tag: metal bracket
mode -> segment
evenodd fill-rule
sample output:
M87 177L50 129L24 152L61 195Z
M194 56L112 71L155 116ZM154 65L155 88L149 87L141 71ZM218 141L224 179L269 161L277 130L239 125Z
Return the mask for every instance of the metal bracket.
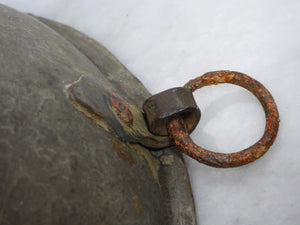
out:
M82 75L80 79L66 86L67 87L66 92L74 107L93 120L94 122L110 132L115 132L122 141L134 143L138 143L146 147L154 149L161 149L172 145L172 144L168 136L160 136L152 134L148 129L143 113L138 107L132 104L119 95L115 90L109 90L108 87L104 87L98 78L88 75Z

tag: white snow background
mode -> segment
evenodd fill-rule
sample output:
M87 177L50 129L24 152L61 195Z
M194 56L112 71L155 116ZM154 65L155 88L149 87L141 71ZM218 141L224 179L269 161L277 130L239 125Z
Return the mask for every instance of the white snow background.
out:
M272 94L278 106L281 122L277 139L267 154L257 161L242 167L231 169L218 169L209 167L186 157L191 179L196 206L197 217L199 225L300 225L300 151L299 147L300 107L300 0L187 0L183 1L175 0L58 0L0 0L0 2L19 10L48 18L70 25L95 39L109 49L146 87L152 94L174 87L182 86L188 81L209 71L222 70L232 70L246 73L264 84ZM219 152L234 152L245 148L256 142L263 134L265 123L264 113L258 100L246 90L237 86L227 84L203 88L195 92L195 97L202 112L202 118L197 128L192 135L195 142L205 148Z

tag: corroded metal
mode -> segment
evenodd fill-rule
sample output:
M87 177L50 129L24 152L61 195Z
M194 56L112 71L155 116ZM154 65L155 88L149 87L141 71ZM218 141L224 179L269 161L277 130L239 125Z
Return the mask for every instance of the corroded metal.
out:
M147 127L142 111L136 107L134 103L129 103L129 101L117 94L117 90L111 90L112 86L104 86L102 81L98 78L88 75L82 75L79 79L71 83L66 86L66 92L74 107L76 108L90 118L97 124L109 131L115 132L121 140L133 143L139 143L152 149L159 149L167 147L171 145L169 137L165 136L158 136L150 133Z
M110 95L111 93L110 101L112 105L117 112L118 117L125 123L128 124L132 124L134 118L132 113L129 108L129 104L125 102L122 98L115 93L111 92Z
M178 87L167 90L152 96L146 100L143 106L144 111L148 122L149 129L152 133L160 135L168 135L167 129L167 125L173 118L178 117L182 117L187 130L190 134L192 132L198 123L200 118L200 111L195 101L191 90L187 88L182 87Z
M254 161L265 154L273 143L277 135L279 124L279 114L274 100L270 93L261 83L242 73L231 71L218 71L206 73L202 76L188 82L185 86L193 91L205 86L214 84L214 85L222 83L231 83L245 88L255 95L260 102L265 112L266 120L266 124L264 134L258 142L246 149L239 152L226 154L209 151L195 144L190 137L184 126L184 123L181 118L177 118L171 121L168 125L168 131L176 146L184 153L190 156L200 162L215 167L237 167Z

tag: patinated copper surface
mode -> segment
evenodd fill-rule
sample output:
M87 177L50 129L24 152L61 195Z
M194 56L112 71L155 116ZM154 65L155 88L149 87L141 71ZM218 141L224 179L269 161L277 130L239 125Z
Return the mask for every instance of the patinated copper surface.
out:
M202 87L214 84L215 85L222 83L231 83L245 88L255 95L261 103L266 115L266 125L264 134L258 142L244 150L238 152L226 154L209 151L195 144L186 131L185 126L181 118L177 118L173 120L167 125L170 136L176 145L183 153L188 155L200 162L215 167L225 167L223 168L241 166L254 161L264 155L273 143L277 135L279 124L279 114L274 99L270 93L261 83L242 73L231 71L216 71L207 73L188 82L185 87L194 91Z

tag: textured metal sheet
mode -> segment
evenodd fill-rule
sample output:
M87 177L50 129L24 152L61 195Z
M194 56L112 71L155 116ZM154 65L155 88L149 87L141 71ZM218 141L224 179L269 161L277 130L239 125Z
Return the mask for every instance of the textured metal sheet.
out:
M0 224L152 224L196 224L191 190L188 176L182 157L171 148L153 153L141 145L122 142L111 130L101 126L74 107L66 92L67 85L77 81L83 74L100 79L102 85L123 96L140 109L145 99L150 96L141 83L113 56L105 48L83 34L67 26L51 21L26 15L4 6L0 5L0 154Z

